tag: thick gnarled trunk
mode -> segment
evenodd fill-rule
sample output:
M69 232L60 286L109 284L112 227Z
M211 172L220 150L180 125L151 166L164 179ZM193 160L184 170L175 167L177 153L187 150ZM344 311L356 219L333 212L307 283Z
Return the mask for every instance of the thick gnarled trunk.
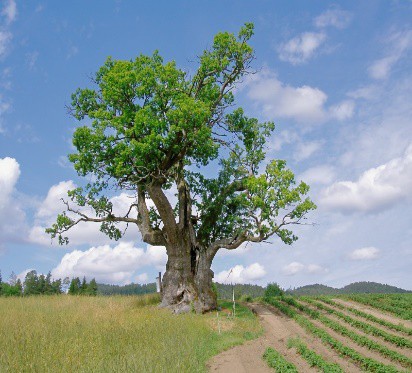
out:
M212 290L213 271L210 269L212 260L205 250L203 251L184 247L174 248L173 253L168 254L168 261L166 267L166 271L162 281L162 301L161 306L169 308L176 313L181 313L193 311L199 313L203 313L215 309L217 305L216 295Z

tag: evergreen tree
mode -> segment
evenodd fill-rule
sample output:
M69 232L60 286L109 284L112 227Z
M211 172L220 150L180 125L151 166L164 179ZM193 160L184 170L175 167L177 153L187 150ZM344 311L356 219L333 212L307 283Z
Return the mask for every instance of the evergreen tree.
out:
M88 295L92 295L93 296L97 295L97 289L98 291L97 284L94 278L90 281L87 291Z
M62 292L62 283L61 279L56 279L58 280L54 280L51 284L51 293L54 294L61 294Z
M2 279L1 270L0 272L0 296L3 295L3 286Z
M46 292L46 279L44 275L42 273L38 278L38 293L41 294L45 294Z
M29 271L26 275L24 283L24 294L27 295L32 295L39 294L40 292L39 282L39 278L36 270ZM43 278L44 280L44 275Z
M21 296L23 292L23 287L20 279L18 279L17 278L16 283L14 287L16 290L16 295Z
M72 295L76 295L80 293L81 285L80 280L77 276L76 278L73 278L70 284L68 294Z
M51 272L49 271L45 279L45 285L44 294L50 295L54 293L54 291L52 285L51 276Z
M86 282L86 278L84 275L80 289L80 294L87 294L88 289L87 280Z

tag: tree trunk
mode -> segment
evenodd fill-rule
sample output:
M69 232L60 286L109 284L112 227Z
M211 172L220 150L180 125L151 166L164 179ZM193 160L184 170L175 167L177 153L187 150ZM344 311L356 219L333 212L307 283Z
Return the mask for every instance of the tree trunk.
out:
M193 311L199 313L203 313L215 309L217 305L216 295L212 290L213 271L211 269L212 258L207 255L207 251L187 247L186 249L182 247L177 250L168 250L168 261L166 267L166 271L162 281L162 301L161 306L172 309L176 313L181 313Z

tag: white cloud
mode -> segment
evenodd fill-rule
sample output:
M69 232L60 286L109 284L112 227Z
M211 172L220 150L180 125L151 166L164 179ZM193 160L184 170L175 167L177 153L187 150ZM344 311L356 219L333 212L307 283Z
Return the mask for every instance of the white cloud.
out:
M266 274L264 267L258 263L254 263L246 267L242 265L235 265L232 269L219 272L215 277L215 281L221 283L249 283L263 278Z
M8 0L6 1L1 13L6 19L6 23L9 24L13 22L16 18L17 14L17 9L16 2L13 0Z
M372 100L377 98L381 93L381 88L375 85L366 85L368 86L363 86L355 90L348 92L348 96L355 99L359 99L359 98L367 100Z
M352 14L350 12L339 9L329 9L321 14L315 18L314 23L316 27L321 28L332 26L337 28L342 29L348 26L352 18Z
M312 264L306 265L299 262L293 262L284 266L282 269L283 274L287 276L293 276L299 273L303 272L309 274L319 274L328 272L328 269L324 268L321 266L316 264Z
M410 192L412 189L412 145L410 145L402 157L396 158L384 164L366 171L361 175L357 181L341 181L333 184L324 190L321 195L321 204L330 209L345 212L374 212L383 210L391 207L400 201L410 199Z
M314 142L299 143L296 150L294 154L294 157L295 161L299 162L304 160L310 157L321 148L322 144L320 141L312 141Z
M353 260L368 260L375 259L379 256L380 250L374 247L366 247L364 248L356 249L349 254L349 258Z
M133 242L120 242L114 247L107 245L92 247L86 251L76 250L64 255L57 267L52 270L52 274L54 278L75 277L80 277L95 278L97 282L116 283L123 284L135 281L146 282L148 278L147 274L137 274L136 271L145 266L158 266L161 264L164 270L166 255L166 251L164 247L150 247L146 250L134 246Z
M412 45L412 30L408 30L406 31L394 33L389 36L385 42L388 46L387 55L377 60L369 66L368 70L369 74L372 78L380 80L385 79L388 77L394 65L402 58L403 58Z
M279 57L282 61L286 61L291 63L295 65L304 63L312 57L315 53L318 48L323 44L326 39L326 35L323 33L305 32L291 39L285 43L280 45L278 49Z
M325 106L327 100L327 96L321 89L304 85L300 87L295 87L282 83L273 72L266 69L250 78L245 84L248 88L248 96L257 103L265 116L272 119L275 117L291 118L299 122L308 123L312 123L316 122L320 123L330 119L344 120L349 118L353 114L354 104L350 101L345 101L328 109Z
M326 165L319 166L313 167L304 172L298 177L305 182L310 185L315 184L330 184L333 180L335 176L335 172L333 167Z
M336 118L337 120L342 121L349 119L353 116L355 105L353 101L349 100L345 100L336 105L330 107L329 110L330 114L332 118Z
M17 192L15 187L20 175L20 167L18 162L14 158L7 157L3 158L0 158L0 248L10 239L21 239L24 237L26 228L25 223L25 214L22 208L19 200L16 196Z
M288 276L294 275L304 270L306 266L301 263L297 262L293 262L289 264L285 266L284 266L282 270L285 275L290 275Z
M20 175L20 167L18 162L14 158L6 157L1 159L0 160L0 209L4 208L9 202L11 197L11 194Z

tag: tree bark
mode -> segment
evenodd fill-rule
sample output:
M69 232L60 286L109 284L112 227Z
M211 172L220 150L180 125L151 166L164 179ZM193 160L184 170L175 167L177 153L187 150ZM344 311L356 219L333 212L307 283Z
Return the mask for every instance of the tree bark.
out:
M161 306L169 308L176 313L183 313L193 311L197 313L203 313L211 310L216 309L217 303L216 295L212 290L213 271L211 269L212 258L208 256L206 250L201 250L188 246L183 245L178 248L175 247L168 249L168 259L166 267L166 271L162 281L162 301Z

